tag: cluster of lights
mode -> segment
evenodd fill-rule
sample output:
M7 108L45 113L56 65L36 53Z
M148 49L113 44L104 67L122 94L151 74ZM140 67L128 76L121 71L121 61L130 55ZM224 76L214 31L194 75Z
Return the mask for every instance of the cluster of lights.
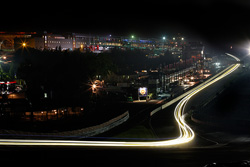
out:
M182 96L184 97L177 105L174 111L174 115L180 129L180 135L179 137L175 139L159 141L147 142L127 142L105 141L84 141L62 140L31 140L9 139L0 139L0 145L42 145L46 146L50 145L55 146L101 146L124 147L160 147L158 146L163 147L177 145L187 143L193 140L195 136L195 134L193 130L187 125L184 119L183 113L186 105L189 99L196 94L202 90L228 75L237 69L241 65L238 63L230 66L221 72L217 74L205 82L193 89L187 92ZM232 57L237 60L235 61L240 61L238 58L230 54L226 54ZM94 83L92 87L96 87ZM164 108L164 105L161 107Z
M136 37L133 35L131 35L131 38L134 39ZM165 40L166 40L166 36L163 36L162 39ZM181 37L181 40L184 41L184 37ZM174 37L171 39L176 40L176 38ZM110 36L111 38L111 35Z

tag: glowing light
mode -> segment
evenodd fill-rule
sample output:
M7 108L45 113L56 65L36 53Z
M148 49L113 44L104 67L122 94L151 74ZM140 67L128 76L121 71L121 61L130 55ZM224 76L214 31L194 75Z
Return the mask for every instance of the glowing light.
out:
M139 96L142 97L147 96L148 95L148 91L146 87L140 87L138 90Z
M98 85L94 84L92 86L92 93L97 93L97 86Z
M162 147L178 145L190 142L194 139L195 135L194 131L186 124L183 113L186 105L189 99L199 92L223 78L230 74L234 71L239 68L240 64L238 63L230 66L214 76L209 79L198 86L167 103L161 106L159 110L163 109L172 104L180 100L180 101L175 108L174 112L174 116L179 126L180 133L179 137L175 139L158 141L142 142L127 142L105 141L84 141L62 140L37 140L29 139L31 140L25 139L0 139L0 145L22 145L57 146L97 146L128 147ZM227 54L228 55L239 61L239 59L233 55Z
M26 47L27 44L24 42L22 44L23 47Z

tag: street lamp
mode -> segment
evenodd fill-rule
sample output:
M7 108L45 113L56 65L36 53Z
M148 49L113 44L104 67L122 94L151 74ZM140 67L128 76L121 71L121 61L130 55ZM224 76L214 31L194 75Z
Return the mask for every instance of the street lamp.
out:
M24 41L22 44L23 47L26 47L27 45Z
M247 50L248 50L248 55L250 55L250 45Z
M92 93L96 93L97 91L97 86L98 85L94 84L92 86Z
M162 37L163 41L162 46L162 50L164 50L164 45L166 38L165 36Z
M131 36L132 40L131 38L131 43L130 47L132 48L133 47L133 43L134 35Z

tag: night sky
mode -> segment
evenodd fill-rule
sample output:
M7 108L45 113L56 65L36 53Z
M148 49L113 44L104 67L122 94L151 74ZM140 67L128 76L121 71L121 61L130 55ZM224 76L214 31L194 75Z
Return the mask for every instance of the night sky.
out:
M228 1L212 0L193 1L176 0L172 1L161 1L157 2L151 1L145 1L141 2L137 1L109 1L102 2L98 1L78 2L80 1L56 2L50 2L45 1L30 3L21 2L20 4L13 4L0 5L5 7L2 12L0 31L32 31L65 32L79 32L89 34L99 34L104 35L108 34L130 36L131 34L142 37L155 37L170 36L179 32L183 33L187 36L196 36L210 43L217 45L230 44L238 43L248 39L250 35L250 3L245 0Z

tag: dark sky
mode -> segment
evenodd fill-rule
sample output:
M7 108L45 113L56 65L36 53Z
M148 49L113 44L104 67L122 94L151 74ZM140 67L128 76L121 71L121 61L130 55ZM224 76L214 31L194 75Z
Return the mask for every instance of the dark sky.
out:
M216 0L201 0L197 1L181 0L175 0L171 1L109 1L102 2L96 1L75 1L60 2L44 1L38 2L33 0L31 4L27 3L13 4L7 4L2 13L0 31L49 31L53 32L68 31L96 34L130 35L141 36L157 37L165 35L168 36L178 32L182 32L187 36L191 36L195 35L211 43L218 44L239 42L239 41L248 39L250 35L250 3L246 0L226 1Z

